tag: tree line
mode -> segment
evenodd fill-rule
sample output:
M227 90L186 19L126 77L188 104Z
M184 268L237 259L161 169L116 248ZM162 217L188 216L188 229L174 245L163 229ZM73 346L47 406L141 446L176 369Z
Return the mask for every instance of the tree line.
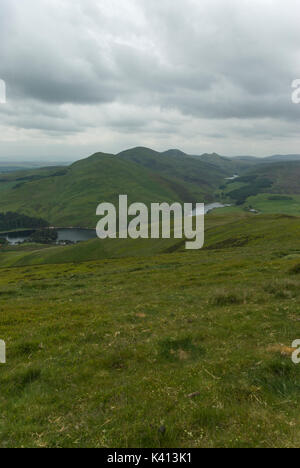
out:
M0 213L0 231L19 229L24 228L43 228L49 226L48 222L41 218L30 217L25 215L13 212L9 212L5 213Z

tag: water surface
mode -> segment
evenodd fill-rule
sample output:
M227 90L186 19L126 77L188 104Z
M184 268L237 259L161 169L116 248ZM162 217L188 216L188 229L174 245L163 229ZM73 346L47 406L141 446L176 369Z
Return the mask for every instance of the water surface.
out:
M57 229L58 235L58 242L69 241L76 243L77 242L81 242L90 240L97 237L96 235L96 231L92 229L68 228L64 229L60 228L62 229ZM24 242L36 231L34 230L27 230L25 231L13 232L0 236L6 239L12 245Z
M206 214L216 209L223 208L231 206L231 205L219 203L220 202L214 202L216 203L206 204L205 205L205 214ZM196 208L193 212L193 215L196 216L201 213L197 211L197 209Z

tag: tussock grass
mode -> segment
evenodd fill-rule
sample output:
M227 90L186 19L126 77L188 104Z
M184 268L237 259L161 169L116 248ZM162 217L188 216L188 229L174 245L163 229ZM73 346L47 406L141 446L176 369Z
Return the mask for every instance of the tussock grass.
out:
M238 305L242 304L246 302L246 296L242 296L244 295L240 292L237 292L229 290L223 290L218 291L218 290L214 293L214 297L212 297L210 301L211 305L217 306L218 307L234 305Z
M194 343L192 335L187 337L177 339L167 338L159 341L158 345L159 349L158 355L161 360L166 360L171 362L178 361L183 361L200 358L206 354L205 348L199 343Z
M282 356L275 357L271 360L254 371L249 374L253 380L253 383L272 395L273 394L277 394L283 398L287 398L299 394L300 390L299 374L297 366L289 359Z
M281 280L275 280L270 282L265 285L263 289L268 293L274 295L275 298L282 299L291 299L297 297L300 293L300 285L298 281L287 279L283 279Z
M292 276L293 275L299 275L300 273L300 263L295 265L289 270L289 272Z

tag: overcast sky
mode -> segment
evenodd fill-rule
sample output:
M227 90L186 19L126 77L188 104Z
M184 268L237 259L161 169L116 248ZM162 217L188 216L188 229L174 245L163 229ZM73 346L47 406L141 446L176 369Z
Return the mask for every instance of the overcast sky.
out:
M74 160L98 151L115 153L133 146L148 146L158 150L177 148L192 154L215 152L226 155L263 155L281 153L300 153L300 105L293 104L291 98L291 82L300 77L300 0L171 0L0 0L0 78L5 80L7 88L7 104L0 104L0 159L48 159Z

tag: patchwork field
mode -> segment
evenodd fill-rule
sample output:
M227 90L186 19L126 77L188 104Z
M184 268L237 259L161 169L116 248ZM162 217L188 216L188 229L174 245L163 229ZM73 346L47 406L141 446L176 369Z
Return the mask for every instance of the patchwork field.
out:
M300 414L300 367L291 362L291 343L300 336L300 243L300 219L284 216L241 216L237 220L217 214L208 217L205 249L195 252L186 252L179 246L159 255L141 251L140 256L97 260L76 264L68 258L69 263L0 268L0 338L7 342L7 364L0 367L0 447L297 447L300 442L299 420ZM90 243L80 245L85 250ZM10 252L0 254L7 258Z

